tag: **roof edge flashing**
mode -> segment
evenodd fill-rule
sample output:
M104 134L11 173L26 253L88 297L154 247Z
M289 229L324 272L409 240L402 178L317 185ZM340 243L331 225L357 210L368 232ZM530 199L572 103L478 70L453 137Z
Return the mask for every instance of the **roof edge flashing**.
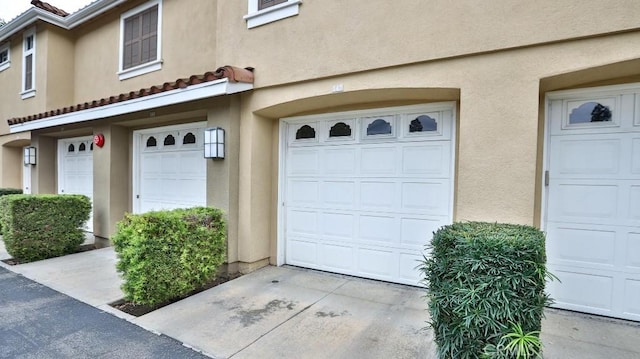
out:
M233 94L246 91L253 89L253 84L247 83L233 83L227 78L223 78L218 80L202 83L197 85L190 86L130 100L68 113L27 122L10 125L8 130L11 134L16 133L94 120L122 115L197 100L213 97Z

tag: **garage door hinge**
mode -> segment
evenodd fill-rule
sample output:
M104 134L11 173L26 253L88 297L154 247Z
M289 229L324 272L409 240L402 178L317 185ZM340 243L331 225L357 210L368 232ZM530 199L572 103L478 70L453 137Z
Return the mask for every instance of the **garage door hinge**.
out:
M545 182L545 186L549 186L549 171L547 171L549 170L545 171L544 182Z

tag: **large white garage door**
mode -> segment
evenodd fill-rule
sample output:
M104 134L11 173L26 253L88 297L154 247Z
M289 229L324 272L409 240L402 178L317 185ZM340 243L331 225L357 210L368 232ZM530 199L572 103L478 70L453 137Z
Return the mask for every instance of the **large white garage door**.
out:
M640 88L615 87L609 88L551 94L548 151L548 173L546 226L547 236L548 267L562 282L551 282L549 289L557 307L632 320L640 320Z
M92 199L93 195L93 147L92 136L58 140L58 194L82 194ZM86 225L85 229L91 233L93 230L93 209L91 215Z
M206 163L203 142L205 123L196 123L187 125L173 126L143 130L134 132L134 146L136 150L134 166L134 213L142 213L155 210L182 208L206 205Z
M437 228L452 222L453 152L453 133L454 103L415 106L284 119L281 128L282 147L284 156L281 175L282 196L284 211L282 235L285 243L285 262L294 265L406 284L417 285L420 278L416 268L423 255L424 248Z

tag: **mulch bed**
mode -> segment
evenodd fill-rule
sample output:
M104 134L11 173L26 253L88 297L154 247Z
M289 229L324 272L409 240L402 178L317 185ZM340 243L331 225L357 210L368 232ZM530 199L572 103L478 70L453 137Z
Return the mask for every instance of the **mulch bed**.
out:
M163 307L179 301L188 297L217 286L242 276L239 272L233 274L220 274L213 280L209 282L202 287L190 292L184 296L162 303L153 306L133 303L124 300L120 300L110 304L110 306L121 311L136 317L139 317L146 314Z

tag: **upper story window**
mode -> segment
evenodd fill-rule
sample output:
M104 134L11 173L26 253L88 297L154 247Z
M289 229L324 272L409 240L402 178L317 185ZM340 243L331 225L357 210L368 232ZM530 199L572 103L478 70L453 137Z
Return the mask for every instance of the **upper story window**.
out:
M152 0L121 15L120 28L120 59L119 78L122 80L144 74L150 72L160 70L162 66L161 59L162 0Z
M243 17L247 22L247 27L252 28L293 16L298 15L300 4L303 2L300 0L248 0L248 14Z
M35 28L31 28L23 34L23 57L22 80L22 90L21 95L22 99L29 98L35 96L36 63L35 59L36 53L36 37Z
M8 43L0 46L0 72L10 67L10 44Z

